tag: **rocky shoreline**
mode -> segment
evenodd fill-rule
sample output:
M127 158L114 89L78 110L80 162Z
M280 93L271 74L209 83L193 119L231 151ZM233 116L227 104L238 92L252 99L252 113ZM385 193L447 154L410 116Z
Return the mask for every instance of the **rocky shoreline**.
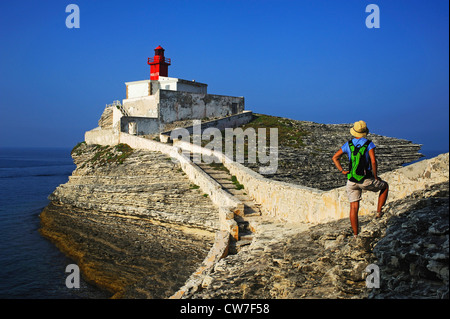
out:
M214 234L217 228L217 210L208 199L204 197L198 188L191 184L177 164L161 154L153 152L134 151L122 162L101 163L94 160L101 150L123 155L113 147L105 148L81 144L72 154L77 167L67 184L59 186L50 196L51 203L41 213L41 234L52 241L62 251L77 263L88 281L110 292L114 298L167 298L180 287L206 256L214 241ZM107 152L102 154L108 158Z

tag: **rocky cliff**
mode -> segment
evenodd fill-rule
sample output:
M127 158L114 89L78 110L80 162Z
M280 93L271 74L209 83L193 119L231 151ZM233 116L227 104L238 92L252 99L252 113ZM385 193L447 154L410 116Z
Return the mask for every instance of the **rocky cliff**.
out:
M77 167L67 183L58 187L48 198L52 201L41 214L41 233L52 241L78 264L87 280L111 292L114 297L133 298L166 298L177 290L202 261L207 254L214 241L214 233L217 228L217 210L208 198L204 197L196 185L191 184L180 168L167 157L159 153L132 150L123 145L113 147L89 146L82 143L73 150L72 155Z

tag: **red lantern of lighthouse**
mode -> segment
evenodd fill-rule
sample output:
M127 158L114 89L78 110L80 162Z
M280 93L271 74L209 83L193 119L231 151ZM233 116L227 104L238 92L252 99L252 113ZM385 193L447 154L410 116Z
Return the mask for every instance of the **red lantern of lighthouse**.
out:
M164 53L165 50L160 46L159 46L155 48L155 56L152 58L148 57L148 65L150 65L150 80L158 80L160 75L161 76L167 77L168 75L168 66L171 65L171 59L169 58L165 58Z

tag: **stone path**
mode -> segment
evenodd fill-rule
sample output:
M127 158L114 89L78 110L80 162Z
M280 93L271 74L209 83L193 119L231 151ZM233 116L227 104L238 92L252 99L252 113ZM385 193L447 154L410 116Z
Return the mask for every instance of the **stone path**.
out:
M388 203L382 219L376 219L373 215L360 217L361 230L360 239L354 240L348 218L316 225L298 224L297 225L269 220L262 216L252 243L242 248L240 253L223 258L216 264L206 287L193 295L193 299L230 299L234 298L255 299L358 298L448 298L448 183L446 182L414 193L404 199ZM380 289L367 289L366 284L366 267L371 264L379 265L381 273Z
M202 169L206 173L220 184L224 190L239 199L244 205L244 214L240 215L235 215L234 219L235 219L239 227L239 240L231 244L229 253L233 254L239 252L242 247L250 244L253 240L255 230L253 224L261 219L261 209L259 204L258 204L248 195L243 187L239 185L238 181L232 179L232 176L226 168L221 164L207 164L201 163L196 165Z

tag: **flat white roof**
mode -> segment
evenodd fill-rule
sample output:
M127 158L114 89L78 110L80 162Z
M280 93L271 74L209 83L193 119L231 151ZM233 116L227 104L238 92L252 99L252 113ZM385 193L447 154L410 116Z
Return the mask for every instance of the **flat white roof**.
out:
M191 80L178 79L180 78L164 77L160 76L158 81L161 82L178 82L186 84L191 84L197 86L207 86L207 84L201 83L194 80L190 81ZM125 82L126 85L133 84L147 83L151 81L148 79L149 80L145 80L135 81Z
M125 82L126 85L131 84L147 83L151 81L149 80L139 80L141 81L137 81Z

